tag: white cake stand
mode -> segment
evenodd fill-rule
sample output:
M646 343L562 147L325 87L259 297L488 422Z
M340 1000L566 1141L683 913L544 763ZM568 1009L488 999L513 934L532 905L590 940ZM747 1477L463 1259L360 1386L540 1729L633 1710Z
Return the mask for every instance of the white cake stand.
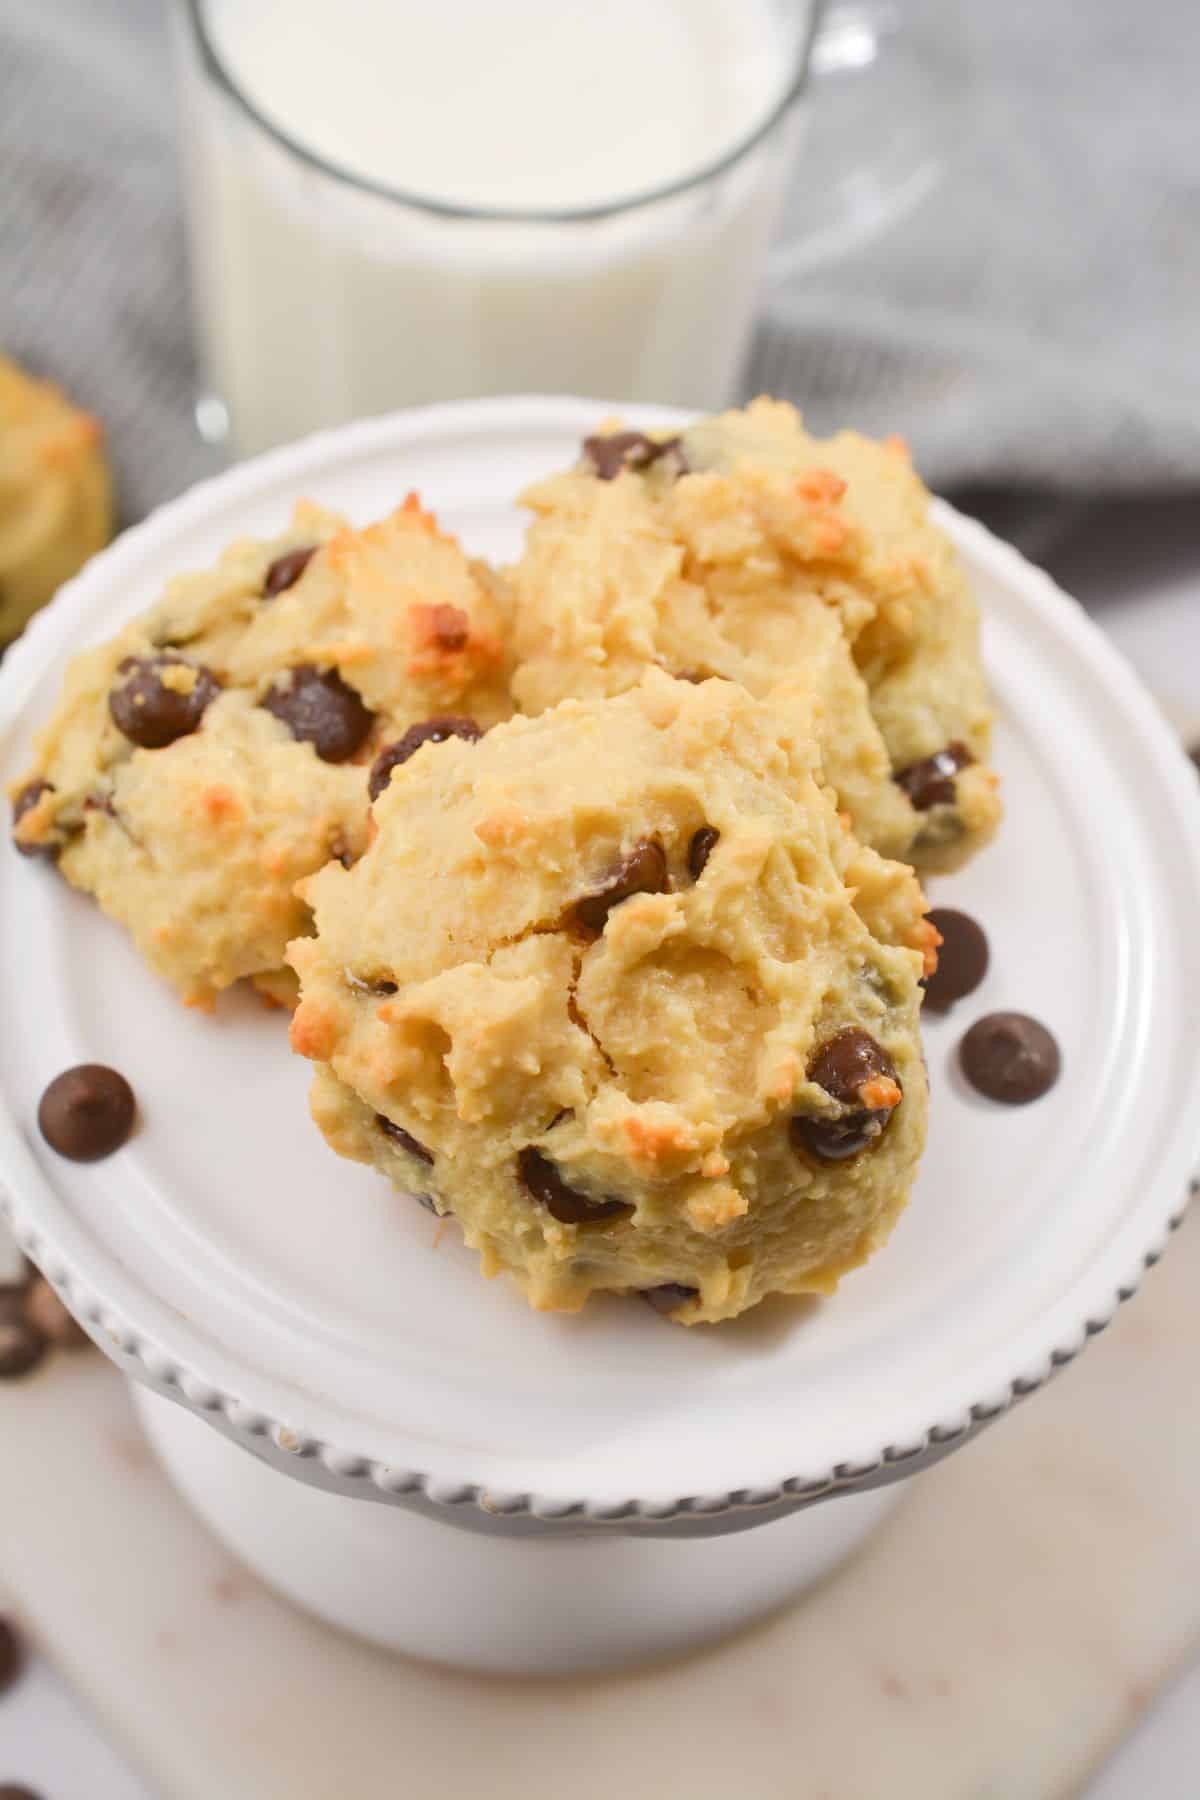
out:
M899 1480L960 1445L1079 1353L1159 1254L1200 1157L1200 1076L1192 1019L1200 984L1200 808L1193 773L1136 680L1068 598L984 530L943 507L938 513L969 561L983 607L1009 818L997 844L934 894L984 921L994 953L984 988L926 1031L933 1092L930 1150L911 1206L888 1248L826 1304L768 1304L735 1325L682 1331L631 1301L602 1301L577 1318L532 1315L505 1283L484 1284L453 1231L327 1150L306 1117L307 1066L288 1054L281 1018L236 995L212 1019L187 1013L141 965L121 933L44 867L4 853L0 906L0 1177L16 1233L99 1343L134 1378L149 1433L182 1491L244 1559L305 1606L378 1642L474 1668L567 1673L694 1645L777 1606L852 1548L892 1504ZM607 409L599 402L518 400L474 403L362 423L240 467L163 510L97 559L36 622L0 672L0 775L21 773L33 726L51 707L65 658L150 602L169 573L206 562L233 535L276 530L301 492L366 519L416 487L473 549L503 559L520 539L512 498L525 481L563 462ZM39 1140L34 1121L40 1089L59 1069L89 1059L115 1064L138 1090L142 1125L122 1152L90 1167L61 1161ZM1060 1038L1065 1072L1049 1097L1008 1110L974 1097L956 1074L955 1045L971 1019L1000 1006L1035 1012ZM663 411L625 409L633 424L672 423Z

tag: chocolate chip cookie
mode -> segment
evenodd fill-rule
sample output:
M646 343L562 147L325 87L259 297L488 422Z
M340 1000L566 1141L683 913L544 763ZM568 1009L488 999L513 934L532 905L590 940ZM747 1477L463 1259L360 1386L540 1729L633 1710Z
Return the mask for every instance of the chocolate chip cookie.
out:
M366 846L371 763L413 727L448 714L469 716L479 730L507 715L504 591L412 497L387 519L361 530L305 502L298 506L289 529L270 542L238 541L211 570L171 581L161 601L109 643L74 659L58 709L38 738L33 765L13 790L14 839L20 852L49 860L130 931L144 956L191 1004L211 1005L218 991L247 976L274 998L295 997L283 955L287 941L306 930L309 916L294 887L331 857L353 860Z
M487 1275L507 1271L535 1308L576 1310L597 1290L640 1296L681 1324L730 1318L772 1293L826 1292L885 1240L905 1202L925 1134L926 1082L918 1038L919 984L935 940L915 876L858 844L818 779L819 751L776 712L725 680L683 681L654 669L620 698L577 700L498 726L479 739L455 731L423 743L393 769L374 804L374 841L350 869L331 863L301 886L316 928L288 948L303 991L292 1025L293 1047L316 1062L312 1112L335 1151L376 1168L459 1226Z
M954 546L929 517L929 497L899 440L877 443L850 432L814 440L789 405L759 399L749 407L658 437L611 428L586 440L578 467L534 486L523 498L536 515L513 577L518 601L514 693L521 709L535 714L571 694L620 694L653 662L678 675L717 674L739 682L758 698L782 691L800 705L799 730L817 735L827 778L862 839L883 853L939 870L961 862L991 835L1000 815L995 776L988 766L990 714L980 662L976 608Z
M0 356L0 648L17 636L32 614L108 540L112 529L112 494L100 421L76 409L55 384L34 379L13 363Z

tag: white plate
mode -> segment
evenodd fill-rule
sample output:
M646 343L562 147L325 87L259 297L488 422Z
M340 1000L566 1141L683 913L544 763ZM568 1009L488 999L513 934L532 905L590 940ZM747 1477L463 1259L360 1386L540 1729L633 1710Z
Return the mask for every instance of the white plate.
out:
M1000 717L996 751L1008 812L1000 838L962 875L937 882L933 900L973 911L989 932L993 964L984 988L926 1031L933 1092L930 1146L912 1203L888 1248L826 1304L769 1303L734 1325L680 1331L630 1300L594 1302L580 1318L533 1315L504 1280L486 1285L453 1231L328 1151L306 1117L307 1066L287 1052L285 1022L247 997L230 997L214 1019L189 1013L143 967L120 931L44 866L4 852L0 904L0 1160L17 1226L123 1360L244 1434L284 1427L337 1483L520 1512L667 1515L804 1498L961 1435L1070 1357L1161 1246L1200 1151L1200 1073L1192 1017L1200 985L1200 812L1193 773L1134 677L1069 599L979 526L941 506L939 516L968 558L984 613L986 658ZM90 565L11 654L0 675L0 772L7 783L23 771L32 727L51 707L67 653L104 637L156 596L166 575L208 561L231 536L277 530L302 492L366 520L415 487L475 552L511 557L522 528L511 498L527 480L566 461L606 409L600 402L507 400L453 406L356 425L240 467L163 510ZM59 1069L87 1059L113 1063L134 1082L143 1124L126 1149L99 1165L73 1166L47 1150L33 1123L41 1088ZM955 1044L972 1019L999 1006L1034 1012L1063 1047L1063 1078L1040 1103L1010 1110L972 1096L955 1070ZM624 408L635 425L675 422L661 410Z

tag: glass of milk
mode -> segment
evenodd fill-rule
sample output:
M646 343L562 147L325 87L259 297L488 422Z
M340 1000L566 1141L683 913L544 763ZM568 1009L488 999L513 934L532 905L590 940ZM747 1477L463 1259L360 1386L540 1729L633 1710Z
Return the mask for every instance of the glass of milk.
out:
M244 455L354 417L448 398L510 392L573 392L715 409L732 400L782 185L794 148L815 11L812 0L185 0L176 9L192 267L207 394L199 409L200 426Z

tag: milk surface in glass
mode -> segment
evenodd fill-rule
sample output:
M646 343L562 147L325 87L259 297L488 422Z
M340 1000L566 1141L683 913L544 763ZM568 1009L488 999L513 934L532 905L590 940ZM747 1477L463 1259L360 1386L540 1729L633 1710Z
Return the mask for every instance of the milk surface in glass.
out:
M198 319L210 383L228 409L235 448L246 454L318 427L404 405L489 393L573 391L714 407L730 398L747 332L795 111L717 175L690 180L744 143L770 116L794 77L805 8L756 0L284 0L197 0L210 58L187 23L181 26L187 181ZM668 198L635 202L677 181L688 184ZM604 216L537 218L609 207Z

